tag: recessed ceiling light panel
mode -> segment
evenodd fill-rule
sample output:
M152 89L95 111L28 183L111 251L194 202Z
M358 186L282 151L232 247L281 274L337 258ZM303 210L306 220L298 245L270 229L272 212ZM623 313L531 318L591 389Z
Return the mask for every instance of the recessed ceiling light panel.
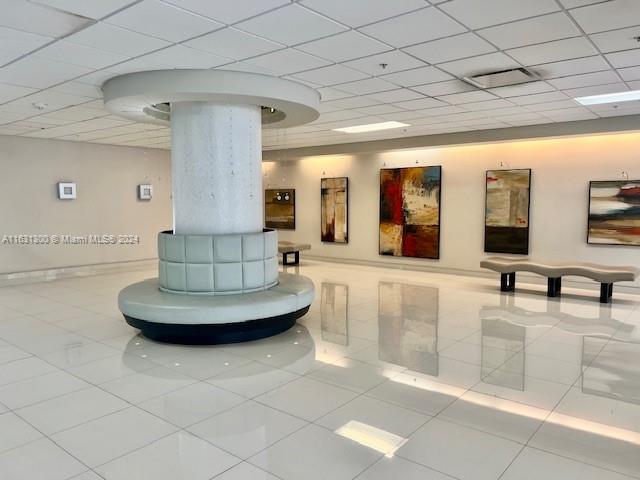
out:
M387 122L383 122L370 124L358 125L349 127L337 128L332 130L347 133L360 133L391 129L405 127L409 126L411 125L395 121L389 121Z
M576 101L583 105L592 105L624 102L640 100L640 90L635 90L631 91L621 92L616 93L604 94L574 98Z

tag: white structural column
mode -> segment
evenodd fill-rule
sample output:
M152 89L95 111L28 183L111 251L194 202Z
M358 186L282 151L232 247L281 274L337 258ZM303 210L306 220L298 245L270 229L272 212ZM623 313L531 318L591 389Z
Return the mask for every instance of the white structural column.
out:
M261 232L263 228L261 125L261 107L256 105L230 105L217 102L171 102L172 164L172 183L174 222L174 231L178 234L219 234Z

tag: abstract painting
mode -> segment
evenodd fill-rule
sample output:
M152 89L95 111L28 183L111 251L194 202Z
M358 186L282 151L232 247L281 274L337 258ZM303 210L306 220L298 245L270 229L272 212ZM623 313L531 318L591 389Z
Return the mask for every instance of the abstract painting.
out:
M348 243L348 177L340 177L338 178L321 178L321 241L325 242L344 243Z
M590 196L588 226L588 243L593 244L628 245L640 246L640 180L635 181L590 181Z
M295 189L267 189L265 192L265 225L267 228L295 230Z
M379 330L378 351L379 360L406 367L414 371L430 375L437 376L439 371L438 336L439 288L391 282L379 282L378 326Z
M379 254L384 255L439 259L441 172L441 166L431 166L429 167L419 167L384 169L380 170L380 215Z
M529 250L529 218L531 169L512 169L510 170L490 170L486 172L485 238L484 252L503 253L528 255Z
M349 286L345 284L341 284L322 282L321 287L321 303L320 307L321 319L321 336L322 340L332 343L345 346L349 344L348 325L348 306Z

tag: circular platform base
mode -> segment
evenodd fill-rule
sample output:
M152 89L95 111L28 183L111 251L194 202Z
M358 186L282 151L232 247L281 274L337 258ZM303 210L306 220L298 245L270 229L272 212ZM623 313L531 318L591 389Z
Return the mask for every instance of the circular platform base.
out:
M178 344L193 345L205 345L237 343L255 340L275 335L283 332L295 325L297 319L305 315L309 309L308 306L294 312L269 318L232 323L212 324L175 324L151 322L130 317L125 314L124 317L128 324L140 330L143 336L155 341Z

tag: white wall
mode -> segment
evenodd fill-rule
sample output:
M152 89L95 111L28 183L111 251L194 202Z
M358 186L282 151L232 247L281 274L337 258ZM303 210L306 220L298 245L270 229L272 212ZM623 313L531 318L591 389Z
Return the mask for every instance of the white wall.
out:
M573 260L640 266L640 247L587 245L586 238L588 199L588 184L590 180L621 179L621 172L626 169L631 177L640 178L640 133L619 134L458 146L393 151L371 154L306 157L292 161L268 162L264 164L265 188L296 188L296 231L279 231L280 239L312 243L312 255L345 259L479 271L479 261L484 255L483 246L485 170L501 168L532 168L530 243L530 257L543 260ZM392 167L414 166L419 165L442 165L441 236L441 260L398 258L378 255L379 171L383 166ZM320 179L324 176L349 176L349 245L320 243Z
M69 245L47 246L0 244L0 273L16 272L157 258L156 235L159 230L172 228L169 151L6 136L0 136L0 242L4 235L35 234L85 235L90 234L131 234L140 236L140 245ZM57 198L57 184L60 180L77 182L77 200L62 201ZM154 198L148 202L137 200L137 186L140 182L154 184Z

